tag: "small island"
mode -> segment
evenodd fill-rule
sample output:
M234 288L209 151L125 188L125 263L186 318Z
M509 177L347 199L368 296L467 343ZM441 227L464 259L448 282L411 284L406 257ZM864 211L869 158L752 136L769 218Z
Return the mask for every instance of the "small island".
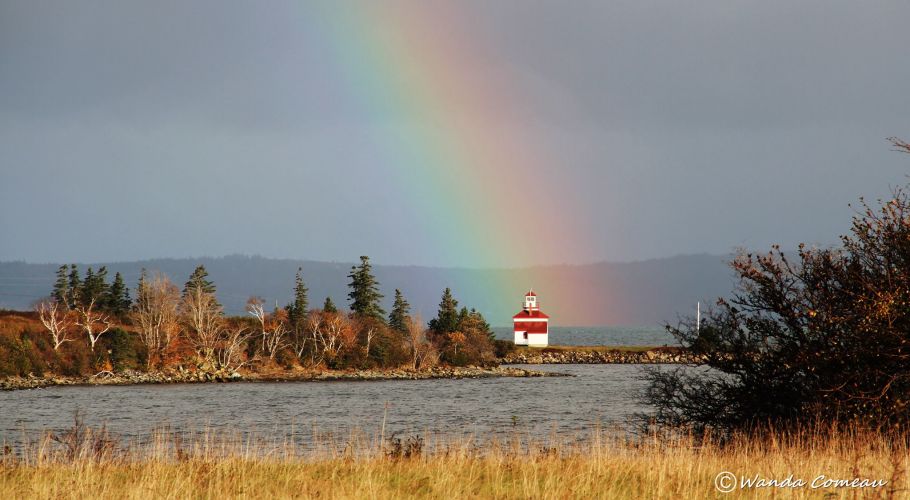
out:
M0 390L39 388L56 385L109 385L251 381L402 380L445 378L526 377L554 376L560 374L498 365L566 362L600 350L565 351L557 349L516 348L512 341L497 340L485 318L476 309L460 308L449 287L443 291L437 315L426 323L410 312L410 305L400 290L395 289L392 309L387 315L379 303L383 297L367 256L361 257L360 266L352 266L349 276L349 312L340 311L330 296L317 308L311 308L302 269L297 269L292 303L268 310L263 299L254 296L248 299L244 316L227 316L217 298L217 291L204 266L198 266L180 289L163 273L143 272L132 296L119 272L109 283L107 268L87 268L83 274L75 264L60 266L51 295L35 304L33 311L4 311L0 315ZM624 355L596 358L604 362L625 362L648 358L633 350L626 350ZM562 353L559 362L553 353Z
M348 277L350 312L340 311L329 296L319 308L311 308L302 268L296 272L293 303L267 310L263 298L249 297L245 316L226 316L217 298L217 291L204 266L198 266L180 290L165 274L143 272L132 296L119 272L109 284L107 268L87 268L83 275L75 264L61 266L49 297L37 302L33 311L5 311L0 314L0 390L28 389L58 385L109 385L253 381L402 380L557 376L561 374L504 365L623 363L696 363L700 360L679 348L547 346L545 323L532 346L495 338L489 324L476 309L460 308L449 287L443 291L436 317L426 323L410 312L410 305L400 290L395 289L392 309L387 315L380 305L382 297L368 257L363 256L359 266L353 266ZM537 312L536 294L532 291L525 296L525 311ZM519 336L527 342L526 326Z

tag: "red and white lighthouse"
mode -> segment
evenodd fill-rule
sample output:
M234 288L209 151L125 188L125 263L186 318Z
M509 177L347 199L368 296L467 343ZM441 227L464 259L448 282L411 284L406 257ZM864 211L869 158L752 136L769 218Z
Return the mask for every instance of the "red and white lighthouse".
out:
M513 317L514 331L514 345L542 346L544 347L548 345L548 324L549 316L540 311L537 295L531 290L525 296L523 310Z

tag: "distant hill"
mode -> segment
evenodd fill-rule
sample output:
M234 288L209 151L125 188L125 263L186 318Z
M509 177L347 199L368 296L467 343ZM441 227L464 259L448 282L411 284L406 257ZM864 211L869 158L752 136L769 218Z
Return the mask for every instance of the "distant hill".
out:
M451 286L460 304L479 309L494 326L510 324L512 315L517 311L522 292L532 285L540 294L543 309L552 315L554 324L563 326L604 325L658 325L693 313L696 300L711 304L718 296L727 296L734 285L727 264L728 256L706 255L689 255L627 263L600 263L585 265L486 270L376 265L375 270L385 296L386 310L390 308L393 289L400 288L415 309L426 319L434 316L442 289ZM321 262L241 256L215 258L163 259L129 262L88 264L95 268L106 264L111 276L120 271L132 290L143 268L165 272L181 287L196 265L204 264L217 287L219 299L230 314L241 313L246 299L252 295L262 296L268 302L283 305L290 301L296 268L303 267L312 307L319 307L328 295L340 306L347 303L347 275L352 263ZM33 301L49 293L59 264L33 264L21 262L0 262L0 308L27 309Z

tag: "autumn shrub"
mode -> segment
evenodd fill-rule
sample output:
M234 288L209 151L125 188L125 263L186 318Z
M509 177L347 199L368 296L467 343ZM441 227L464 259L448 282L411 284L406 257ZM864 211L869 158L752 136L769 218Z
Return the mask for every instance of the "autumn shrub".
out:
M276 354L274 360L276 364L285 369L289 370L299 365L296 355L289 349L280 349Z
M502 358L516 351L516 347L514 342L509 340L495 339L492 343L494 355L498 358Z
M88 346L84 342L76 341L65 344L61 348L57 353L57 357L60 374L67 376L80 376L89 374L92 365L91 358L91 352Z
M842 248L818 249L800 246L795 258L776 247L766 254L741 254L731 263L740 283L730 298L721 299L698 325L693 319L669 329L685 347L704 357L710 370L652 369L647 399L656 408L653 421L663 426L706 429L739 430L770 423L782 428L818 418L847 423L859 422L877 428L904 428L910 424L910 224L910 196L905 189L895 189L892 198L872 208L865 203L854 218L851 233L842 238Z
M471 365L482 366L488 366L497 364L492 342L487 334L479 330L471 330L466 332L455 332L447 336L447 340L442 343L441 359L444 363L455 366L467 366Z
M331 369L339 370L354 369L363 369L370 368L370 359L365 352L363 346L355 345L345 349L338 355L326 361L327 367Z
M0 337L0 376L22 376L33 375L40 376L44 374L48 367L44 359L40 356L38 351L32 342L28 338L24 339L18 336L4 335Z
M402 333L385 328L372 341L369 356L375 366L384 367L397 367L407 364L410 360L410 352Z

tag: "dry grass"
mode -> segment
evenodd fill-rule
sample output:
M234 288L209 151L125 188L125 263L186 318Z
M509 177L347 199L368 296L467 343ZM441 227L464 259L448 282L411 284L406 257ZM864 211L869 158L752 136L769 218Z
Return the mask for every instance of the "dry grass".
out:
M580 444L566 444L553 437L541 440L517 434L506 440L481 442L468 436L453 437L431 436L426 441L410 438L397 443L356 433L341 441L318 435L306 448L287 439L279 442L205 433L189 437L160 431L150 440L118 448L102 430L83 429L34 442L0 460L0 497L12 498L613 498L909 498L904 470L908 457L907 436L897 442L877 434L861 432L823 432L777 433L764 440L737 438L722 446L713 439L696 440L690 436L633 438L616 431L595 430L592 437ZM715 478L722 470L751 477L757 474L766 479L802 478L809 482L817 477L882 479L889 482L881 488L751 488L724 495L715 490Z

